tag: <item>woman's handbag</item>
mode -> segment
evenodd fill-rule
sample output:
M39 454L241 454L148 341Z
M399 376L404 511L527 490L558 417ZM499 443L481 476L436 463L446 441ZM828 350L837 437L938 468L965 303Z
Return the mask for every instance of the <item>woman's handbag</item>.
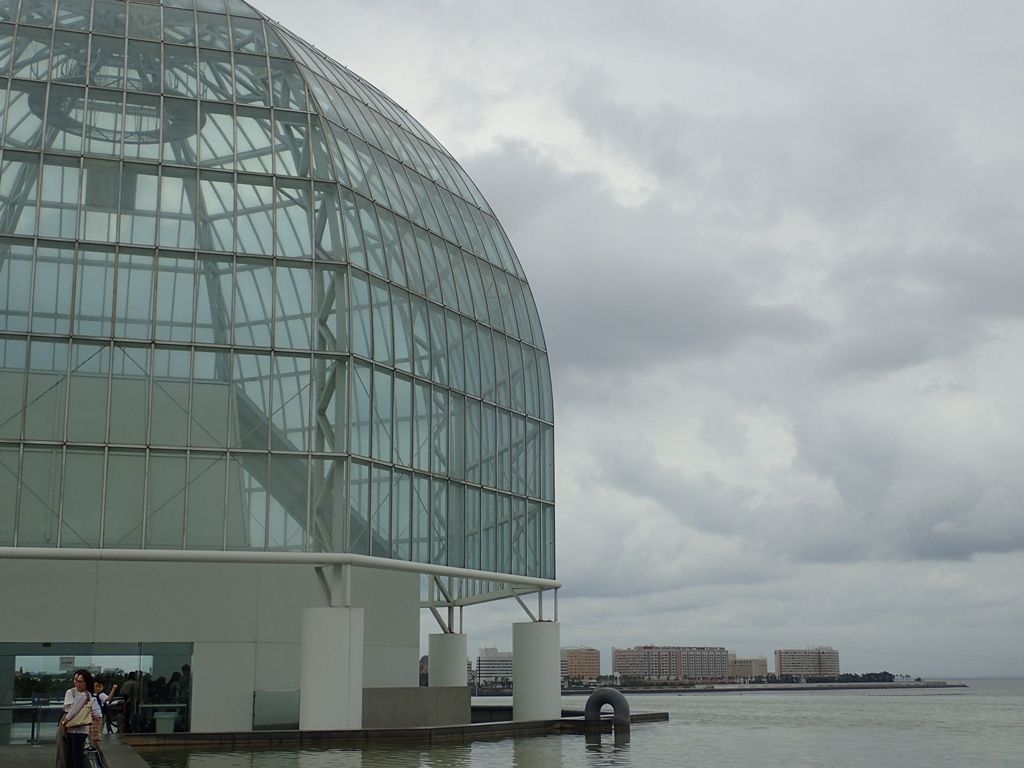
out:
M82 708L76 714L76 715L65 723L65 727L73 727L87 725L91 725L92 721L92 712L91 699L87 698L86 702Z

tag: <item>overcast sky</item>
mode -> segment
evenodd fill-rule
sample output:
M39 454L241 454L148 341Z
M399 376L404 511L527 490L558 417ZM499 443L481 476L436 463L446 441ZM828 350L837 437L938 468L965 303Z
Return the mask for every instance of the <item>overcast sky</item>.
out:
M391 95L431 130L476 180L511 236L538 301L552 362L556 403L559 606L563 643L598 646L608 668L611 648L638 644L723 645L743 656L821 644L838 648L844 672L881 670L927 676L1024 675L1024 262L1024 7L1016 2L637 2L254 0L264 11ZM511 649L511 622L525 618L516 604L504 604L465 611L471 656L484 643Z

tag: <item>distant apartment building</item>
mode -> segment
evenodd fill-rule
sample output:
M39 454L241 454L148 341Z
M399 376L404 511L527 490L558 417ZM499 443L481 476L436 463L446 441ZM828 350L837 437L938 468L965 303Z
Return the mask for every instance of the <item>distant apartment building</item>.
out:
M503 682L511 682L513 678L513 652L499 650L493 647L484 647L479 649L479 654L476 661L476 680L480 685L485 685Z
M600 651L593 648L576 647L578 648L562 648L563 677L572 680L578 680L584 682L596 681L600 676Z
M636 646L630 649L612 649L613 672L620 674L624 678L633 678L654 681L724 679L728 674L728 651L723 647L691 646Z
M830 647L824 646L803 649L780 649L775 651L775 671L778 676L811 677L832 677L840 675L839 652Z
M729 652L729 668L728 675L731 679L740 680L755 678L763 678L767 676L768 672L767 658L763 657L737 658L734 653Z

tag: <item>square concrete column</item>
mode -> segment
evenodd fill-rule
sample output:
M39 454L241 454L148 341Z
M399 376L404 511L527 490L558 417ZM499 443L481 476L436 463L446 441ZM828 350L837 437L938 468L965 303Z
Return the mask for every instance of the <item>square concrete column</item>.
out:
M364 610L359 608L324 607L303 610L301 655L300 730L342 730L362 728Z
M560 719L561 715L560 625L556 622L528 622L513 624L513 721Z

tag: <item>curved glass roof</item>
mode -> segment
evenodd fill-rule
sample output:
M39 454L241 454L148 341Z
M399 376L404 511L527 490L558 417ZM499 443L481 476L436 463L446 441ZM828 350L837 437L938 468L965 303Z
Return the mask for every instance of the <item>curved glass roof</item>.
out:
M537 309L516 254L477 186L432 135L385 94L239 0L0 0L0 470L0 493L17 501L0 512L0 546L344 551L541 577L554 577L553 409L547 356Z

